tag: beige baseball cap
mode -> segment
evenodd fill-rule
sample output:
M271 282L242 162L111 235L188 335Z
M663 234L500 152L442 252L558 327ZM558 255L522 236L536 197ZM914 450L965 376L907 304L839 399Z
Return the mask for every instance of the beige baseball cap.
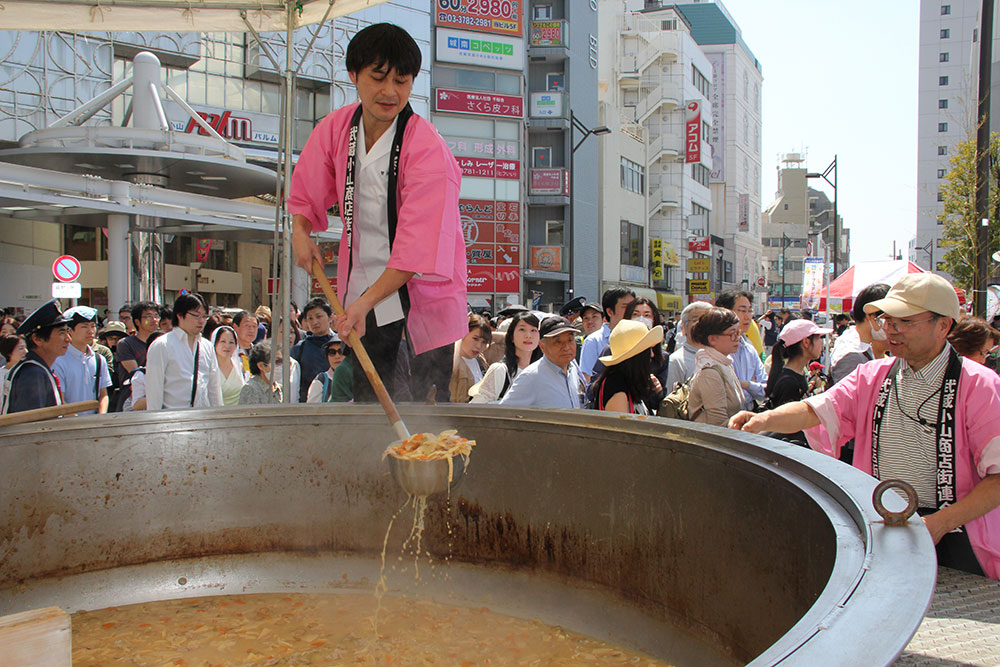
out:
M960 307L958 297L952 284L940 276L929 272L908 274L903 277L890 289L885 298L864 305L865 314L881 311L892 317L908 317L924 312L930 312L957 320L960 315Z

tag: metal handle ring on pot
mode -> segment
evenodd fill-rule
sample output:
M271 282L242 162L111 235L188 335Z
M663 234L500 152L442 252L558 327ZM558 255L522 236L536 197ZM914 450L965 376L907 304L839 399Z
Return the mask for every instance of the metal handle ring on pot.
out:
M889 479L881 482L877 485L873 493L872 500L876 512L883 517L886 526L905 526L909 517L915 512L918 506L918 497L913 487L905 481L896 479ZM898 489L904 492L907 498L907 506L903 511L899 512L888 511L881 500L888 489Z

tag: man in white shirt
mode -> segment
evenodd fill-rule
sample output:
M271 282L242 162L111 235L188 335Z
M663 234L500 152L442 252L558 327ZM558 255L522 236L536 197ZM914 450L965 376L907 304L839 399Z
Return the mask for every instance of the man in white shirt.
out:
M587 336L583 345L580 356L580 371L585 382L589 384L598 358L604 351L608 344L611 332L614 327L623 317L628 304L635 300L635 293L630 289L619 287L606 290L602 297L602 306L605 322L602 328Z
M564 317L552 316L542 322L539 331L541 348L544 356L528 366L516 377L508 392L500 401L500 405L546 408L580 408L583 390L575 358L576 343L575 338L576 329Z
M53 372L59 380L64 399L68 403L95 400L99 401L98 414L107 413L109 405L108 388L112 385L107 361L100 355L96 354L91 346L94 342L96 334L98 310L87 306L78 306L64 312L64 316L69 319L70 333L70 344L65 353L56 360L52 367ZM79 414L95 414L95 411L86 411Z
M146 379L147 410L218 406L223 405L220 381L214 351L210 342L202 337L201 332L208 317L208 309L202 297L196 293L181 294L174 304L172 320L173 330L159 338L151 345L147 354Z

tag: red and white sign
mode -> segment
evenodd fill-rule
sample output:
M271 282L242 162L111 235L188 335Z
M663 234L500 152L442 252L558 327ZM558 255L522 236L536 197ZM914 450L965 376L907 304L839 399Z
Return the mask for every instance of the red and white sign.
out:
M560 168L552 169L530 169L530 177L529 194L534 195L569 195L569 174L568 170Z
M760 277L759 277L757 281L757 285L761 287L765 287L767 284L766 278L762 276Z
M562 246L536 246L530 248L530 267L535 270L556 271L563 271Z
M452 28L516 36L522 37L522 10L527 4L518 0L434 0L435 25Z
M435 111L453 112L514 118L523 118L524 102L523 97L518 96L479 92L470 92L458 90L437 88L435 99Z
M498 293L518 293L520 290L519 275L519 267L511 267L507 268L498 266L495 272L495 291Z
M471 293L493 293L495 290L495 268L492 266L486 266L468 265L467 291Z
M520 243L521 239L520 212L520 202L467 199L460 199L459 204L463 234L466 246L467 274L467 292L476 294L515 293L520 292Z
M254 137L252 126L252 121L248 118L233 116L231 111L226 110L222 113L197 112L200 117L220 135L224 138L239 141L251 141ZM209 136L208 132L192 118L185 127L184 132L189 134L194 133L203 136Z
M710 251L710 239L707 237L696 237L689 240L688 245L689 251Z
M53 274L56 279L62 282L73 282L80 276L81 270L81 265L78 259L69 255L64 255L57 258L53 264L52 269Z
M499 160L471 157L459 157L457 160L461 169L463 176L490 178L498 178L516 180L520 180L520 162L513 160Z
M701 116L700 105L698 101L693 101L687 104L687 110L685 128L686 163L697 163L701 161L701 146L702 142L701 131Z
M204 262L208 259L212 244L212 239L208 238L198 238L196 240L195 249L196 261L200 262Z
M311 293L319 295L325 295L321 285L316 278L311 278ZM328 277L328 282L336 294L337 288L337 277Z

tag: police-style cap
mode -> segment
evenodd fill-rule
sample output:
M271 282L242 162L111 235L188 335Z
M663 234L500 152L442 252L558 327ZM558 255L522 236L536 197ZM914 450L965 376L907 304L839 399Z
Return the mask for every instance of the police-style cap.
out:
M67 320L71 327L88 322L97 322L98 314L97 310L88 306L76 306L63 312L63 317Z
M582 309L586 302L585 297L580 296L564 304L560 310L559 315L565 317L571 314L576 314Z
M50 328L65 324L69 321L60 310L57 300L52 299L29 315L16 331L17 335L26 336Z

